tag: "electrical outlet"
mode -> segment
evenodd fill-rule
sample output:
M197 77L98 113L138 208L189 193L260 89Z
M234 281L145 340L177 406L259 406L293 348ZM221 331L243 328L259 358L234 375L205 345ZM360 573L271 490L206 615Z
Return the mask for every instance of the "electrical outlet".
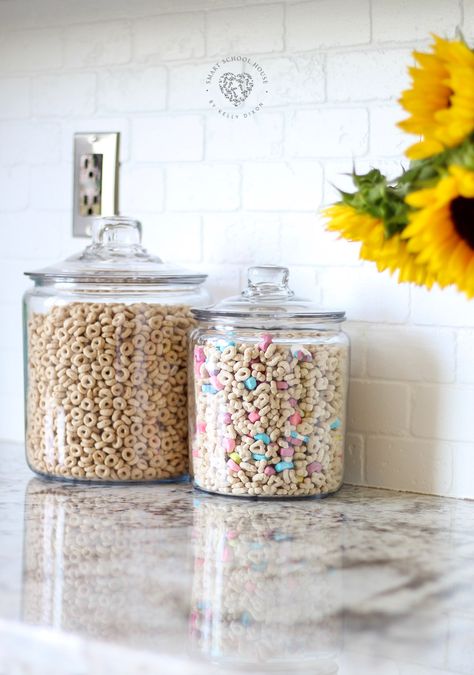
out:
M109 216L117 214L118 206L118 163L119 133L79 133L74 135L74 201L73 224L73 236L78 237L90 236L92 221L96 216Z

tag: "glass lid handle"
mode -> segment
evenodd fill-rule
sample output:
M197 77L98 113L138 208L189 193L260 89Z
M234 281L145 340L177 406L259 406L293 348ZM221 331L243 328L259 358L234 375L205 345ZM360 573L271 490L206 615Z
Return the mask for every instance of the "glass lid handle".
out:
M241 293L244 297L251 300L256 299L260 300L265 299L288 299L294 296L294 292L289 287L289 270L285 267L270 265L262 265L248 268L248 287Z
M123 217L96 218L92 226L92 242L93 246L111 247L115 248L122 247L140 246L142 233L141 224L139 221Z

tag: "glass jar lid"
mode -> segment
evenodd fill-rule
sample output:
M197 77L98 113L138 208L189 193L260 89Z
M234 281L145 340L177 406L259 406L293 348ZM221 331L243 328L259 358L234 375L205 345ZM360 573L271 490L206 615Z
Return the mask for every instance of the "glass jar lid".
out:
M149 253L141 244L142 227L139 221L128 218L116 216L95 219L92 226L92 243L82 251L54 265L24 273L39 283L57 282L101 283L106 282L117 284L202 284L208 275L193 272L176 266L164 263L160 258Z
M345 320L345 312L323 310L310 300L297 297L288 285L289 279L289 268L270 265L252 267L248 268L248 285L239 296L230 297L212 306L193 310L195 318L205 320L219 320L227 317L234 318L282 321L286 319L307 319L319 322L340 322Z

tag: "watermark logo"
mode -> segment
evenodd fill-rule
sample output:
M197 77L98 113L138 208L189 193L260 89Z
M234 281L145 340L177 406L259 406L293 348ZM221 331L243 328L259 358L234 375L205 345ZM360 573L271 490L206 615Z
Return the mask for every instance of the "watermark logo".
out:
M211 68L205 80L206 92L209 96L209 105L219 114L227 119L251 118L263 108L268 95L268 77L262 66L252 58L243 56L228 56L215 63Z

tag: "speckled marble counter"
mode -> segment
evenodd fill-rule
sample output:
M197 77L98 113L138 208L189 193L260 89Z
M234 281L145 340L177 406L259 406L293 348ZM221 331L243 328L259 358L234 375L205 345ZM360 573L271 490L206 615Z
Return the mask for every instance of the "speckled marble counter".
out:
M127 487L79 487L36 480L24 464L22 446L1 443L0 488L0 675L75 675L233 672L308 672L318 675L438 675L474 673L474 503L347 486L328 500L263 503L209 496L194 492L188 485Z

